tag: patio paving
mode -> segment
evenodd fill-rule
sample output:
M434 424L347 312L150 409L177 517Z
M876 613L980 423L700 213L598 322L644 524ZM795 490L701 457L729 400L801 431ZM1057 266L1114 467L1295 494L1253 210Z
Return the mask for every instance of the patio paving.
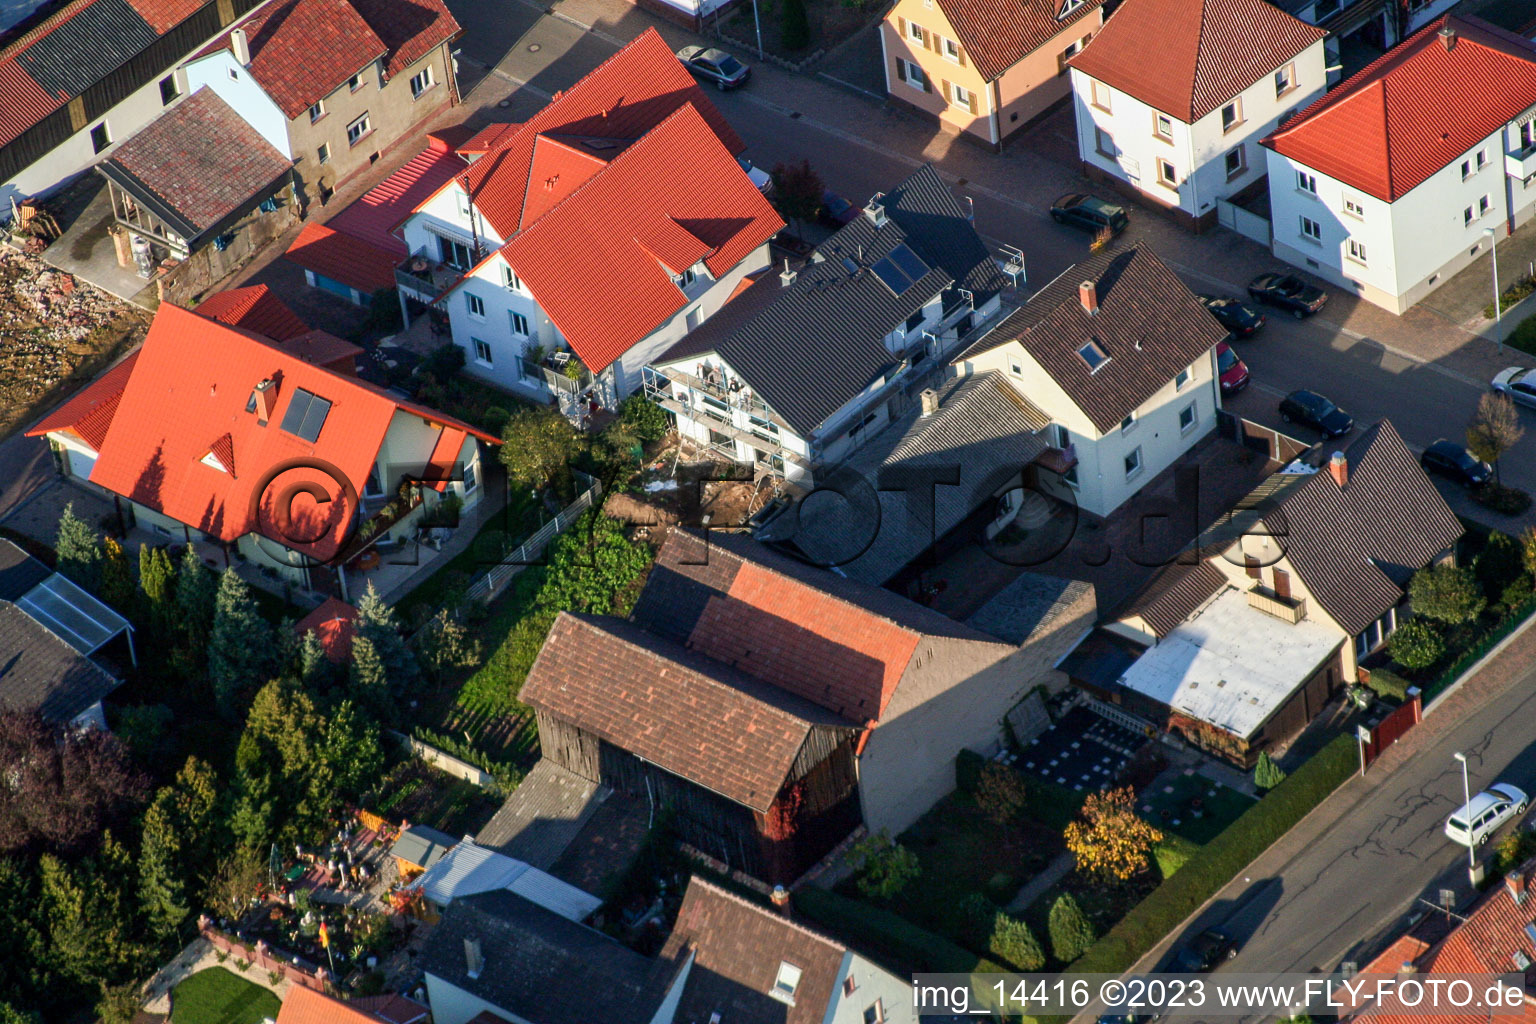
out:
M1059 721L1053 724L1009 761L1020 770L1077 791L1107 788L1118 776L1139 748L1149 742L1145 736L1110 721L1083 707L1075 707Z
M124 300L153 308L151 281L140 276L135 268L118 266L114 241L107 231L114 221L110 199L104 180L93 174L87 174L68 191L67 197L56 201L63 213L61 220L68 224L60 238L42 252L42 258L48 263Z

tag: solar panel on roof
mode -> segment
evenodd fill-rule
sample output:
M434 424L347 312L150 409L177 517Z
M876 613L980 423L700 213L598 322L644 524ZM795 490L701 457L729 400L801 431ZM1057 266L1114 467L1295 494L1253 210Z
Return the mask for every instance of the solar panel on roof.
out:
M901 295L911 287L912 281L887 257L883 257L870 268L882 282L896 295Z
M281 429L311 443L316 441L331 407L331 402L301 388L296 390L282 421Z
M919 257L905 244L900 244L888 256L914 283L928 273L929 269L925 262Z

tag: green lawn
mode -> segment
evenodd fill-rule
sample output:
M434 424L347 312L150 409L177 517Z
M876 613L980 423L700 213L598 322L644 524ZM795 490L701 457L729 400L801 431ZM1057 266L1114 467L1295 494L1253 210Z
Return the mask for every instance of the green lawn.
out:
M172 1024L259 1024L265 1018L277 1018L281 1003L274 993L245 979L223 967L209 967L183 980L173 990Z
M1237 791L1211 781L1197 774L1176 776L1172 782L1160 781L1139 796L1137 811L1154 827L1203 846L1222 831L1254 803L1253 799ZM1198 808L1194 803L1195 799L1200 801ZM1171 786L1172 792L1164 791Z

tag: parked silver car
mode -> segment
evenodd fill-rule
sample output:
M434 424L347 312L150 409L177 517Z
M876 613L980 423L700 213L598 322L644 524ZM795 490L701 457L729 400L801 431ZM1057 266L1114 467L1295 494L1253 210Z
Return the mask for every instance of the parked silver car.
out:
M1526 793L1510 784L1496 783L1488 790L1474 795L1468 805L1459 808L1449 817L1445 826L1445 834L1454 841L1465 846L1483 845L1498 828L1510 819L1526 810L1528 802Z

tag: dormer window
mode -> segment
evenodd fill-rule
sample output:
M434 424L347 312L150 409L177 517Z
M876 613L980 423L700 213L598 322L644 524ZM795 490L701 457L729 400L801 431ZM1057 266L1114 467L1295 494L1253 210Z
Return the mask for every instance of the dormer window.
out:
M1059 11L1058 18L1062 18L1067 16L1075 11L1083 5L1084 0L1064 0Z
M1078 349L1077 353L1089 369L1090 373L1095 372L1109 360L1108 356L1096 341L1090 341Z
M228 471L212 450L204 455L200 461L204 465L219 471L227 473Z
M795 995L802 972L799 968L786 961L781 961L777 976L769 995L774 998L789 1005L794 1005Z

